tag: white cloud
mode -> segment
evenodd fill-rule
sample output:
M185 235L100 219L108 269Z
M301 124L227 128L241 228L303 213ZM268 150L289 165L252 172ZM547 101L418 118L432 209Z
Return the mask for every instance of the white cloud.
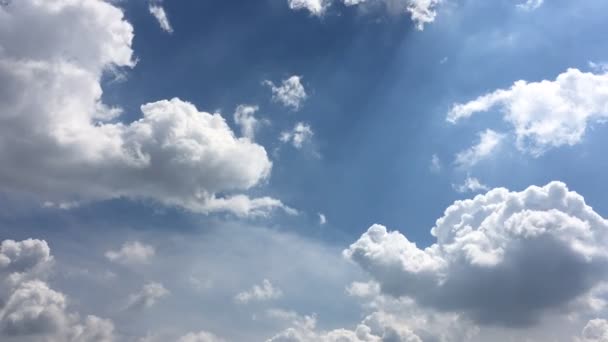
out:
M582 339L580 339L580 342L608 342L608 321L601 319L594 319L589 321L582 331Z
M489 190L488 186L487 186L480 182L477 178L473 177L467 177L464 182L463 184L457 185L454 184L453 187L457 192L461 193L476 192L485 191Z
M242 136L250 139L254 140L255 136L255 132L260 124L259 120L255 118L254 114L259 110L258 106L239 105L236 109L234 116L234 121L240 128Z
M167 15L163 7L159 4L151 3L149 6L149 12L155 17L158 22L160 26L165 32L172 33L173 29L170 23Z
M200 111L190 103L177 99L159 101L141 106L143 117L131 123L117 122L120 111L101 102L102 91L100 81L104 70L119 67L132 67L132 26L124 19L122 11L108 2L93 0L56 0L46 1L24 0L12 2L10 6L0 6L0 82L4 85L0 89L0 159L4 162L0 174L0 188L25 192L39 196L42 202L67 203L118 198L146 199L203 213L226 211L242 216L267 214L270 209L284 207L279 200L266 197L252 199L238 192L246 191L268 179L272 165L264 148L247 139L237 138L221 116ZM32 28L31 21L39 24Z
M319 220L319 224L321 225L325 225L327 223L327 219L325 215L322 213L318 213Z
M480 139L478 143L468 149L458 153L455 158L455 164L461 168L471 168L481 161L491 156L500 145L505 136L492 130L488 129L479 134Z
M106 258L113 262L129 265L138 264L142 264L150 262L150 259L155 256L155 251L154 247L149 245L143 244L138 241L128 242L124 243L120 250L115 251L113 250L107 251L105 254Z
M178 339L177 342L224 342L224 340L218 337L211 333L203 331L196 333L190 333L183 336Z
M531 187L521 192L510 192L502 187L470 200L458 201L448 208L431 231L437 242L422 250L399 232L389 232L384 226L374 225L343 253L366 271L381 285L382 292L391 296L412 298L418 305L445 312L460 312L481 324L495 324L511 326L523 326L535 323L545 314L563 310L607 279L608 253L605 247L608 240L608 222L587 206L582 196L568 190L563 183L553 182L543 187Z
M311 140L314 134L311 128L308 124L302 122L298 122L291 131L283 131L279 138L281 142L286 143L291 143L295 148L300 149L307 143Z
M443 0L288 0L289 7L294 10L307 9L312 14L316 16L322 16L333 2L337 1L342 3L347 6L357 6L372 5L380 3L393 13L402 14L407 13L415 24L418 30L423 30L425 24L432 23L436 17L436 8Z
M448 113L447 120L454 123L469 117L478 112L486 112L498 107L505 121L513 126L518 149L536 156L543 154L547 149L568 145L574 145L580 143L583 138L589 124L603 122L608 115L608 73L595 73L582 72L577 69L569 69L557 77L554 81L528 82L522 80L515 82L511 88L496 90L464 104L455 104Z
M138 310L147 309L155 305L157 302L159 300L170 295L170 291L169 291L160 283L155 282L151 282L144 285L142 289L138 292L130 296L126 305L125 310Z
M248 303L252 301L266 301L282 297L283 293L282 290L274 286L268 279L264 279L262 285L255 285L249 290L239 293L235 297L235 301L238 303L244 304Z
M272 100L281 104L286 107L290 108L295 111L298 111L308 96L301 82L301 77L294 75L282 81L281 85L277 86L272 81L264 81L264 84L270 87L272 92Z
M525 0L525 2L516 5L518 9L526 11L530 11L535 10L542 6L544 2L544 0Z

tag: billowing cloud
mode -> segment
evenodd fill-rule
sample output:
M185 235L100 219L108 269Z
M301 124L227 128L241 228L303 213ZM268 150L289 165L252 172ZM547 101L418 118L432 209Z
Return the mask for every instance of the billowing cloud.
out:
M161 283L155 282L151 282L144 285L142 289L138 292L131 295L128 300L125 310L140 310L149 308L153 306L161 299L168 296L171 293Z
M265 85L269 86L272 92L272 100L281 104L286 107L290 108L295 111L298 111L308 96L303 85L302 85L300 76L294 75L282 81L280 85L276 85L270 81L264 81Z
M271 208L284 207L280 201L266 197L252 199L237 192L249 189L268 179L272 165L264 148L244 138L237 138L221 116L200 111L193 105L179 99L165 100L142 105L142 118L130 123L116 121L122 110L103 104L100 80L105 70L136 65L132 57L133 27L124 19L122 11L108 2L95 0L22 0L0 8L0 81L3 85L0 89L0 159L4 162L0 174L0 188L36 194L46 203L70 203L117 198L149 199L171 206L177 206L203 213L227 211L240 215L265 215Z
M512 126L516 140L518 149L537 156L543 154L547 149L568 145L574 145L580 143L584 136L589 124L604 122L608 114L608 73L604 72L600 73L583 72L577 69L569 69L552 81L548 80L537 82L517 81L508 89L499 89L466 103L454 105L448 114L447 120L454 123L469 117L476 113L489 111L496 108L502 113L504 120Z
M264 279L262 285L255 285L249 290L238 293L235 297L235 301L238 303L244 304L248 303L252 301L266 301L282 297L283 293L281 289L273 285L268 279Z
M300 149L308 142L311 140L314 134L311 127L307 124L302 122L298 122L291 131L283 131L279 138L281 142L286 143L291 143L295 148Z
M594 319L589 321L582 331L582 339L578 340L581 342L608 342L608 321L601 319Z
M344 252L345 256L362 267L380 284L382 292L397 297L410 297L420 305L446 312L462 312L480 324L496 324L512 326L520 326L534 324L543 314L563 309L601 284L608 276L608 253L605 248L608 237L608 222L587 205L582 196L569 190L564 183L553 182L543 187L532 186L521 192L511 192L503 188L494 189L473 199L455 202L437 222L431 233L438 241L423 250L397 231L389 232L384 226L374 225Z
M105 255L107 259L113 262L129 265L138 264L148 263L155 254L155 250L153 246L147 245L142 243L138 241L124 243L120 249L116 251L112 250L106 252Z
M455 158L455 163L458 167L465 168L471 168L481 161L491 156L494 151L499 147L505 136L492 130L488 129L479 134L479 142L475 145L457 154Z
M167 15L164 9L159 2L151 2L149 6L149 11L155 18L158 22L162 30L169 33L173 33L173 29L171 25Z
M400 14L405 13L409 14L417 29L422 30L425 24L433 22L437 16L436 7L440 4L442 0L288 0L289 7L294 10L305 9L315 16L322 16L332 3L337 1L342 3L347 6L364 5L374 5L379 3L386 7L391 12Z

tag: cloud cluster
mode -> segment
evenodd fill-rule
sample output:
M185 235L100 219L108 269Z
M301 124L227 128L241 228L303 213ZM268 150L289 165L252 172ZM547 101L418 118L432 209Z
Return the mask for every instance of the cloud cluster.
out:
M476 113L489 111L496 108L502 113L504 120L512 126L518 149L536 156L543 154L547 149L568 145L574 145L581 142L589 125L603 122L608 116L608 73L603 72L597 73L583 72L577 69L569 69L554 80L546 80L538 82L517 81L508 89L499 89L462 104L455 104L449 112L447 118L449 122L456 123L471 116Z
M417 29L422 30L425 24L433 22L437 16L436 8L442 0L288 0L289 7L294 10L306 9L313 15L318 16L322 16L334 1L340 2L347 6L357 6L375 5L379 4L386 7L389 11L398 14L405 13L409 14Z
M71 342L109 342L114 340L114 326L112 322L95 316L88 316L83 319L77 314L69 311L66 295L51 289L47 283L37 278L39 269L43 266L48 266L53 259L46 241L29 239L22 241L3 240L0 246L0 260L2 260L2 271L8 271L13 273L0 272L0 279L9 287L0 293L0 336L13 338L26 337L52 342L66 341Z
M266 214L271 209L284 206L279 200L266 197L252 199L236 192L247 190L269 178L272 165L264 148L244 138L237 138L221 116L200 111L193 105L180 99L164 100L143 105L141 118L129 124L117 121L122 110L103 104L100 80L105 71L135 65L132 55L133 28L124 18L122 11L108 2L96 0L19 0L0 7L0 91L0 159L4 162L0 174L0 189L32 193L49 203L75 203L82 201L118 198L142 198L203 213L229 211L241 216ZM279 91L278 97L291 95Z
M296 149L300 149L307 143L311 140L314 135L312 128L307 123L299 122L295 124L294 128L288 131L282 131L279 138L281 142L286 143L291 143Z
M532 186L521 192L511 192L503 188L494 189L473 199L456 202L447 209L431 232L438 242L422 250L397 231L390 232L382 225L374 225L344 252L345 256L363 268L380 284L382 292L397 297L410 297L420 305L446 312L461 312L481 324L496 324L510 326L524 326L534 324L543 314L563 309L585 295L608 279L608 253L605 247L608 242L608 222L587 205L582 197L559 182L553 182L543 187Z

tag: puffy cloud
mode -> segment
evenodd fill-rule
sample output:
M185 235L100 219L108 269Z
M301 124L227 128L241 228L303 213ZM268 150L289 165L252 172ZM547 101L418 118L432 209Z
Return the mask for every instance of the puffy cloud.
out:
M499 147L505 136L492 130L488 129L479 134L479 142L475 145L457 154L455 159L455 163L458 167L465 168L471 168L484 159L490 157L493 152Z
M149 6L149 10L150 14L152 14L158 22L162 30L166 32L171 33L173 32L173 29L170 23L167 15L163 7L158 3L151 2Z
M245 304L251 301L265 301L280 298L283 294L281 289L274 286L268 279L264 279L262 285L254 285L250 290L239 293L235 296L235 302Z
M23 241L5 240L0 243L0 276L4 273L14 273L18 274L30 271L51 263L53 259L51 255L50 249L46 241L35 239L28 239Z
M460 193L475 192L486 191L490 189L476 178L474 177L467 177L464 182L463 184L457 185L453 185L453 187L456 191Z
M127 304L125 308L127 310L140 310L149 308L156 304L157 301L169 295L170 291L165 288L161 283L151 282L144 285L142 289L138 292L130 296Z
M282 132L279 138L281 142L287 143L291 143L294 147L298 149L302 148L305 144L311 140L314 134L311 128L308 124L302 122L298 122L292 130Z
M582 339L579 340L582 342L608 342L608 321L601 319L594 319L589 321L582 331Z
M181 337L176 341L178 342L224 342L224 340L218 337L211 333L203 331L196 333L189 333Z
M128 242L124 243L120 250L116 251L112 250L106 252L105 254L106 258L113 262L130 265L131 264L137 264L148 263L155 254L155 250L153 246L143 244L138 241Z
M295 111L298 111L308 96L301 82L301 77L294 75L282 81L281 85L276 85L270 81L264 81L265 85L269 86L272 92L272 100L281 104L286 107L290 108Z
M132 67L132 26L124 19L122 11L108 2L96 0L24 0L11 2L9 6L0 6L0 82L4 85L0 89L0 157L4 165L0 173L0 187L5 190L15 190L35 194L50 203L75 203L82 201L118 198L149 199L165 204L203 213L227 211L240 215L265 215L271 209L284 206L280 201L266 197L252 199L236 192L247 190L269 178L272 165L264 148L247 139L237 138L221 116L198 111L194 105L178 99L166 100L146 104L141 107L143 117L131 123L118 122L121 109L109 107L101 101L102 92L100 81L104 71L119 67Z
M597 73L582 72L577 69L569 69L552 81L547 80L536 82L517 81L508 89L499 89L466 103L454 105L448 114L447 120L454 123L469 117L478 112L486 112L498 107L505 121L513 126L518 149L538 156L551 148L567 145L574 145L580 143L589 124L603 122L608 115L608 73Z
M380 3L390 11L400 14L403 13L408 13L415 24L417 29L422 30L425 24L433 22L437 16L436 7L440 4L442 0L288 0L289 7L294 10L307 9L312 14L316 16L322 16L330 5L335 1L342 2L345 6L366 5L372 5Z
M234 116L234 121L240 128L242 136L253 140L255 136L255 132L261 122L253 116L259 110L258 106L239 105L236 109Z
M519 4L517 4L517 8L521 10L527 11L531 11L537 9L543 5L544 1L545 0L524 0L526 1Z
M564 183L553 182L543 187L532 186L521 192L511 192L503 188L494 189L473 199L454 202L437 222L431 233L438 241L423 250L397 231L389 232L384 226L374 225L344 252L345 256L363 268L380 284L382 292L397 297L410 297L422 306L445 312L461 312L479 323L519 326L535 323L544 314L564 309L602 283L608 276L608 253L605 247L608 237L608 222L590 208L579 194L569 191Z

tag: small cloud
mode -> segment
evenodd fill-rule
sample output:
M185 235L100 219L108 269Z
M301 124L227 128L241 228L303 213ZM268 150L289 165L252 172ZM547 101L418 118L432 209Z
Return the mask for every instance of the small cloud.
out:
M259 126L261 122L253 115L259 110L259 106L243 105L239 105L236 109L234 116L234 121L240 128L242 136L251 139L249 140L254 140L255 136L255 132Z
M291 143L295 148L300 149L304 146L303 145L311 140L314 134L311 128L308 124L302 122L298 122L291 131L283 131L280 135L279 140L284 143Z
M455 160L456 165L461 168L471 168L481 161L487 158L498 148L505 136L504 134L498 133L490 129L487 129L479 134L479 142L475 145L457 154Z
M171 293L160 283L152 282L146 284L140 291L130 296L127 304L124 310L137 310L146 309L151 307L156 304L157 301L169 295Z
M481 183L477 178L473 177L467 177L464 182L464 183L459 185L453 184L452 186L454 190L460 193L466 193L470 192L474 193L477 192L488 191L489 187Z
M528 11L532 11L537 9L543 5L544 1L545 0L527 0L524 2L516 5L517 8L521 10Z
M144 264L149 262L151 258L155 256L155 250L152 246L143 244L138 241L132 242L127 242L122 246L120 250L116 251L112 250L106 252L105 257L110 261L118 263L127 265L138 264Z
M318 213L319 220L319 224L321 225L325 225L327 222L326 216L322 213Z
M440 158L435 154L434 153L431 159L431 162L429 167L431 172L435 173L439 173L440 172L442 168L442 164Z
M294 76L282 81L281 85L277 86L272 82L267 80L263 82L263 84L269 86L272 92L272 101L280 103L286 107L290 108L295 111L299 110L301 106L308 96L301 82L301 76Z
M280 298L283 294L281 290L273 285L268 279L264 279L262 285L254 285L250 290L239 293L235 296L235 302L242 304L246 304L252 301L265 301Z
M156 19L163 30L168 33L173 33L173 29L170 23L167 15L164 9L158 1L153 1L149 6L149 11Z

